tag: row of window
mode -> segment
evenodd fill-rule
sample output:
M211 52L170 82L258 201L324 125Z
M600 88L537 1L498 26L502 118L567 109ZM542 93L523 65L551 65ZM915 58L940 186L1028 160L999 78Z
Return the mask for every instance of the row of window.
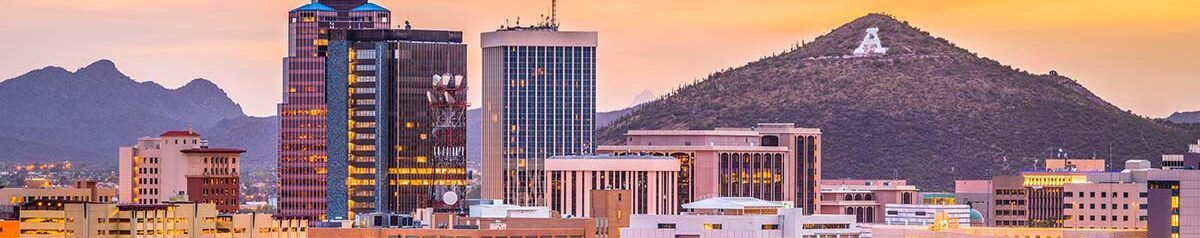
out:
M1108 198L1110 193L1103 192L1099 192L1099 196L1099 197L1104 198ZM1098 193L1093 191L1086 194L1089 196L1087 197L1096 198ZM1065 197L1074 197L1074 193L1070 192L1066 192L1062 195ZM1129 198L1130 195L1129 192L1122 192L1122 198ZM1079 198L1085 197L1085 192L1077 192ZM1117 192L1111 192L1111 197L1115 198L1119 197Z

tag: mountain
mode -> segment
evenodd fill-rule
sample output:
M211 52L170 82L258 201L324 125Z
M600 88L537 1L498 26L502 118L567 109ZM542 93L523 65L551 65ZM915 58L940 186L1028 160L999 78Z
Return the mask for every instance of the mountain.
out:
M1189 124L1200 123L1200 111L1195 111L1191 112L1177 112L1173 113L1168 117L1165 120L1172 122L1177 123Z
M1159 160L1161 153L1181 153L1199 134L1195 130L1152 120L1121 109L1096 96L1074 80L1056 73L1034 74L982 57L885 14L870 14L854 20L791 50L760 59L740 67L719 71L698 82L684 86L659 100L643 104L642 108L598 131L597 138L599 144L622 144L625 131L644 129L710 129L718 127L748 127L760 122L790 122L802 127L822 128L823 135L823 178L893 178L893 173L931 191L950 191L954 179L986 179L993 175L1014 174L1023 169L1030 169L1054 149L1062 148L1076 157L1096 157L1108 159L1115 168L1120 168L1127 159ZM868 28L877 28L883 47L890 48L885 55L858 57L849 55L859 46Z
M248 150L245 161L275 160L276 149L273 142L277 136L277 122L267 122L263 119L246 117L240 106L232 101L221 88L206 79L196 79L176 89L169 89L153 82L137 82L120 72L114 63L108 60L100 60L73 72L59 67L46 67L0 82L0 120L0 150L7 152L0 156L0 163L24 163L66 160L104 165L115 165L118 147L132 145L138 137L159 135L162 131L192 128L206 136L214 145L243 147ZM235 131L229 126L239 126Z
M643 90L642 92L635 96L633 100L629 105L628 107L633 107L655 100L657 97L654 93L648 90Z

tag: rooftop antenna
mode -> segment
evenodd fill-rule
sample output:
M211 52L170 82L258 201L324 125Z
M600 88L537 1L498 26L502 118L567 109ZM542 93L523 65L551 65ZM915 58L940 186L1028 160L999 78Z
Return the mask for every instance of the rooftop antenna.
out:
M556 29L558 28L558 24L556 18L556 6L557 0L552 0L551 12L551 16L550 23L552 27Z

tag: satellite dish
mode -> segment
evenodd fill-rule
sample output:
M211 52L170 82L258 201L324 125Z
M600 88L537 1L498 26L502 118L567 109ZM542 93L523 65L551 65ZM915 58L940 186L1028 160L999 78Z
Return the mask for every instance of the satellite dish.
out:
M433 86L437 86L440 82L441 80L441 76L439 75L433 75L432 79L434 80L432 82Z
M456 77L458 80L459 84L459 88L464 88L467 86L465 77L464 77L461 75L457 75Z
M432 93L427 91L426 94L428 102L434 102L434 97L433 99Z
M442 194L442 200L444 204L449 205L455 205L459 199L458 194L452 191L446 191L446 192Z
M441 85L443 86L447 86L449 81L453 80L452 79L452 76L449 74L445 74L443 75L442 76L442 80Z

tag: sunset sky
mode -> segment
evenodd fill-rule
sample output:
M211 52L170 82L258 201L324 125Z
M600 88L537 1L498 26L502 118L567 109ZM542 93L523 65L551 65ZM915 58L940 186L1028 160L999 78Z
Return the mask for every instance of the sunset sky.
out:
M735 67L763 56L782 51L794 43L812 39L855 18L873 12L886 12L979 54L1038 74L1053 70L1074 79L1115 105L1149 117L1164 117L1175 111L1200 111L1200 1L786 1L707 0L703 1L663 1L559 0L559 18L564 30L599 31L598 101L601 111L623 108L643 89L660 94L722 68ZM0 79L7 79L50 64L73 70L99 59L112 59L124 73L139 81L154 81L173 89L196 77L210 79L226 90L249 114L259 116L273 115L281 96L281 58L286 55L286 12L310 1L302 0L69 0L0 0L6 4L0 9L1 49L5 61L0 66ZM374 0L392 11L397 25L409 18L417 29L463 30L469 49L470 78L479 78L479 33L494 30L508 19L520 18L527 25L549 10L550 0L480 1L435 0L419 1ZM471 93L472 105L480 105L478 90ZM472 80L472 88L481 89L479 80ZM886 47L888 36L880 35Z

